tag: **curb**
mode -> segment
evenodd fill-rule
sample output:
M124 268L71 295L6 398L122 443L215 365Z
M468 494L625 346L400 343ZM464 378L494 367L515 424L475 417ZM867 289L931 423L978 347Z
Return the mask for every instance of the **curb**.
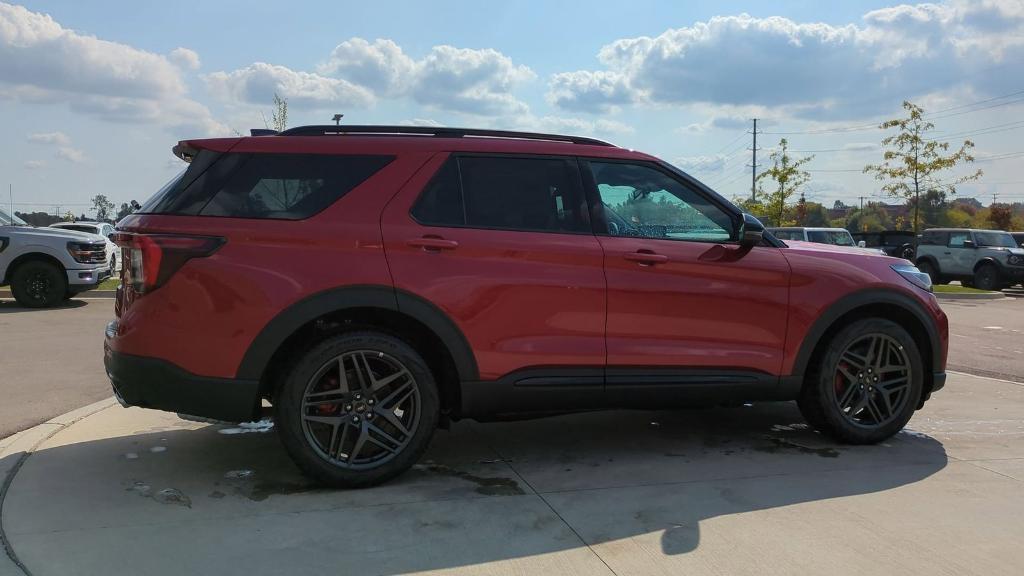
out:
M45 422L7 437L0 439L0 546L5 554L0 557L0 573L4 574L20 572L24 574L31 574L29 570L18 558L5 534L3 523L3 506L5 498L15 477L23 464L36 449L59 432L85 418L118 404L114 398L109 398L88 405L55 417Z
M89 290L77 294L71 299L92 298L108 298L112 299L116 297L116 290ZM12 299L13 296L10 290L0 290L0 299Z
M934 294L936 298L950 300L997 300L1004 299L1007 297L1001 292L979 293L944 293L938 292Z

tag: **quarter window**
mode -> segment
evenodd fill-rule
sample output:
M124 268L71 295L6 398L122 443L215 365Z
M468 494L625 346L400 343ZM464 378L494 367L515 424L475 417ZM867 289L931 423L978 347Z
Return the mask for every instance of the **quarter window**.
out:
M732 219L730 215L695 191L656 169L644 165L590 161L589 165L600 195L608 233L614 236L626 236L695 241L721 242L734 239Z

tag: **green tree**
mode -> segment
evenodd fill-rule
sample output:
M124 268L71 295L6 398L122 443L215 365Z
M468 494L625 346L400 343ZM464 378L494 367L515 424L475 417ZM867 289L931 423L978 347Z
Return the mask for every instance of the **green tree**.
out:
M776 226L786 225L786 205L788 199L810 180L810 174L800 167L812 160L813 156L795 159L789 155L787 139L781 138L778 149L770 155L771 167L757 176L757 181L771 181L773 190L765 191L762 185L758 185L758 191L764 199L768 216L776 220Z
M1007 204L994 204L989 206L989 212L988 221L991 222L995 229L1008 231L1012 229L1012 224L1013 214L1011 206Z
M932 191L954 194L958 184L980 178L983 173L980 169L971 174L959 177L943 178L944 173L958 165L973 162L974 158L970 152L974 147L974 143L967 139L955 153L942 155L949 150L950 144L926 137L935 125L924 120L924 110L908 101L904 101L903 107L908 113L907 117L883 122L879 127L884 130L897 129L896 133L888 136L881 141L885 150L882 164L865 166L863 173L873 173L876 179L885 182L881 189L894 197L909 200L915 200L913 216L913 229L916 234L920 229L921 193Z
M278 132L282 132L287 129L288 119L288 105L287 100L282 98L275 92L273 98L274 110L271 111L271 120L268 124L266 117L263 118L265 126Z
M108 221L112 216L115 205L114 203L109 201L105 195L100 194L93 197L91 200L93 206L92 210L95 214L95 219L98 221Z
M119 208L115 217L115 221L119 221L123 218L133 213L135 210L134 206L138 204L134 201L128 203L122 203Z
M827 209L822 204L814 202L807 202L805 219L802 225L810 227L829 227L830 223Z
M845 223L845 227L852 232L872 232L890 229L892 225L888 212L882 207L872 203L867 205L862 209L855 210L849 214Z

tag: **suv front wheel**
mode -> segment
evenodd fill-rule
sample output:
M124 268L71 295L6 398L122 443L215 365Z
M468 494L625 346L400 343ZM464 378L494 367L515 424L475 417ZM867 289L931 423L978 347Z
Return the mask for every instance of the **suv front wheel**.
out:
M916 343L906 330L894 322L879 318L871 318L857 321L840 330L827 345L821 358L808 377L798 403L806 419L817 429L841 441L853 444L867 444L879 442L900 431L912 417L922 393L924 364Z
M996 266L992 264L982 264L975 272L972 284L976 288L981 290L994 291L999 290L1002 282L1000 272Z
M353 488L379 484L412 467L427 447L439 419L439 400L434 378L421 356L405 342L384 333L361 331L333 336L315 346L297 360L278 392L274 403L275 417L284 446L298 466L310 476L331 487Z
M55 305L63 301L68 285L66 274L63 269L52 263L38 260L27 262L18 266L12 275L11 286L12 295L21 306L31 308L41 308Z

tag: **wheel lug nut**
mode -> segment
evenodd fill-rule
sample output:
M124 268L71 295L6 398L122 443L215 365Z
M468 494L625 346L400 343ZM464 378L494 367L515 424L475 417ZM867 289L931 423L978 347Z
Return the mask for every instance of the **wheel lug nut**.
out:
M372 397L371 399L369 399L367 403L370 405L372 405L376 402L375 401Z
M366 414L366 420L372 420L373 418L373 414L371 413Z
M353 416L352 420L354 423L358 423L360 420L359 416Z
M347 403L344 407L344 410L347 412L352 410L352 405L348 404Z

